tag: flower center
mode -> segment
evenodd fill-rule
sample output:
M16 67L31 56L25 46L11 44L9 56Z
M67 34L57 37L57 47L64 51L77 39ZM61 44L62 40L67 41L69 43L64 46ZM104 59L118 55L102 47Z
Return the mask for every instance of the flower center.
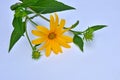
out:
M50 39L54 39L56 36L57 35L53 32L51 33L49 33L48 38Z

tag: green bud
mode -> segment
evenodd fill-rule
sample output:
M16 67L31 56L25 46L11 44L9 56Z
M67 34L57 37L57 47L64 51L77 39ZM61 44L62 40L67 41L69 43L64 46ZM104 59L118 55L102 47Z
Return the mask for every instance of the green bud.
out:
M25 17L27 14L24 8L22 7L20 7L16 9L15 12L15 16L18 17Z
M87 29L87 30L84 34L84 39L87 41L92 41L94 36L93 34L93 30L91 29Z
M32 58L37 60L38 59L42 56L41 55L39 51L33 51L32 54Z

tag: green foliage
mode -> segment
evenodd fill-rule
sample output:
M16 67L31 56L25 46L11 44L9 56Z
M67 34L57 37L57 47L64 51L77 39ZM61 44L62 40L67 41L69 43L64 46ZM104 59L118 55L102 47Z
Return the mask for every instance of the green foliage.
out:
M24 33L26 28L26 23L24 22L22 22L22 18L20 17L14 17L13 21L13 25L14 29L12 33L10 41L9 50L10 51L15 44L21 37L21 35L22 37Z
M77 35L74 35L73 41L75 45L76 44L79 48L82 52L83 51L84 43L81 37Z
M20 34L18 35L23 35L25 31L25 22L22 22L22 18L20 17L14 17L13 22L13 26L15 30Z
M93 34L94 32L103 28L107 26L105 25L94 25L96 26L87 27L89 28L85 30L83 34L84 35L84 39L87 41L92 41L94 36Z
M14 29L11 36L9 48L9 53L10 51L18 40L22 37L21 36L16 29Z
M43 14L56 12L61 11L74 9L76 9L72 7L64 4L55 0L26 0L28 1L24 0L23 1L22 6L24 7L28 7L37 13L39 13Z
M37 2L40 2L44 0L22 0L22 6L25 7L35 6L39 3Z

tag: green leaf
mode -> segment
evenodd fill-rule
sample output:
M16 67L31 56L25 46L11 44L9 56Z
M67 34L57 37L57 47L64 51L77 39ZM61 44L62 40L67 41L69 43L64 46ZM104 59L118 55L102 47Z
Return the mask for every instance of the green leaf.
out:
M14 29L11 35L10 43L9 48L9 53L10 51L16 43L23 35L26 29L26 23L24 22L22 22L22 18L20 17L14 17L13 21L12 25L13 24Z
M108 26L104 25L96 25L91 27L90 27L86 30L93 29L91 30L95 31L99 30Z
M25 22L22 22L22 17L14 17L13 22L14 23L12 23L14 28L18 33L19 35L23 35L25 31Z
M33 6L37 5L37 3L42 1L44 0L20 0L23 2L22 5L22 6L27 7Z
M14 29L11 36L9 48L9 53L10 51L18 40L22 37L21 36L18 32L18 31Z
M25 7L29 7L30 8L37 13L41 13L40 12L43 14L56 12L61 11L67 10L76 9L72 7L64 4L55 0L34 0L36 1L32 0L27 1L25 0L26 1L23 0L23 2L22 6ZM34 1L34 2L33 3L33 1Z
M25 13L30 14L34 13L33 12L29 10L25 10Z
M71 26L71 29L75 28L79 23L79 21L76 22L76 23Z
M74 44L75 44L79 47L81 51L83 51L84 43L81 37L77 35L75 35L73 39Z

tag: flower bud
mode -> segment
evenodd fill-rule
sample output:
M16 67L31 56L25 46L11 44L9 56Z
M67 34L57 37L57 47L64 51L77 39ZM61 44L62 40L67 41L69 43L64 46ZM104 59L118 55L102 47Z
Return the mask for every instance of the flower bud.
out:
M39 51L33 51L32 54L32 58L35 59L39 59L41 55Z
M93 30L92 29L88 29L84 34L84 37L86 41L92 41L94 36L93 34Z

